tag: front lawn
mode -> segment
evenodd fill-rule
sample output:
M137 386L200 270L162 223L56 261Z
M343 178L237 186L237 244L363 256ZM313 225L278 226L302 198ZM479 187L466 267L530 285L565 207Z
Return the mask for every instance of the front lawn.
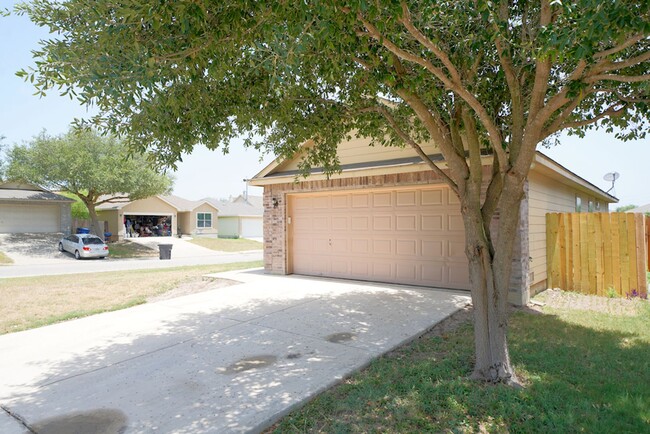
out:
M356 433L421 433L426 432L473 433L477 432L514 433L556 433L577 432L600 433L631 433L650 432L650 304L638 301L631 307L608 309L620 315L585 309L578 303L580 309L544 307L542 313L527 309L514 312L511 318L509 339L511 356L526 387L519 390L510 387L479 384L466 379L471 372L473 356L473 325L468 321L451 331L434 332L372 363L368 368L321 395L303 408L285 418L269 432Z
M240 269L258 267L262 265L261 260L252 262L157 269L50 276L0 279L0 334L14 332L108 311L119 310L172 294L183 294L205 290L218 286L219 282L210 283L202 280L202 275Z
M109 248L109 257L117 259L138 258L155 257L159 255L159 251L148 247L138 243L124 240L126 241L122 241L112 242L108 244Z
M261 250L263 247L263 243L257 241L246 239L231 239L207 237L198 237L188 241L190 242L203 247L217 251L232 252L237 252L255 250Z

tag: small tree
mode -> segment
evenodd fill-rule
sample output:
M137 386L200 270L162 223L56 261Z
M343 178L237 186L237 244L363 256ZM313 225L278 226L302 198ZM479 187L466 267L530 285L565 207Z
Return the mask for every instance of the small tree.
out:
M4 138L4 136L0 136L0 182L4 180L5 176L6 167L5 154L5 150L6 146L3 142Z
M169 192L173 182L169 176L156 172L141 154L129 155L128 150L122 143L113 137L103 137L92 131L82 131L70 130L67 134L53 137L43 132L29 144L16 146L9 151L9 164L7 172L9 178L27 181L54 190L72 193L80 199L87 208L92 224L92 232L103 238L104 229L99 226L96 210L97 206L104 203L135 200Z
M631 204L629 205L621 206L616 208L615 211L618 212L624 212L637 208L637 205Z

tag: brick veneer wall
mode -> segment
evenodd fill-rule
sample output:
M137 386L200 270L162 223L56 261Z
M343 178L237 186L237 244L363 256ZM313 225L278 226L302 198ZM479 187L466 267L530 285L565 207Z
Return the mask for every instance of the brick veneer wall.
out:
M373 188L440 184L444 182L432 171L415 172L333 179L284 183L264 186L263 204L264 208L264 260L265 270L272 274L288 274L288 246L286 218L287 212L287 195L294 193L347 190L363 188ZM525 304L528 300L528 224L527 199L523 200L520 221L522 228L517 238L513 254L513 265L509 300L515 304Z

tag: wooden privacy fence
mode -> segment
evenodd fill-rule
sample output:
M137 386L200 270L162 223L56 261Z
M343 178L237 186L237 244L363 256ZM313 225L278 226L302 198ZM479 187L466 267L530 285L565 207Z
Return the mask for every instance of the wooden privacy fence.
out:
M551 213L546 215L547 255L547 271L548 287L604 296L608 295L613 291L620 296L625 296L634 290L643 295L647 294L646 272L648 264L648 217L635 213Z

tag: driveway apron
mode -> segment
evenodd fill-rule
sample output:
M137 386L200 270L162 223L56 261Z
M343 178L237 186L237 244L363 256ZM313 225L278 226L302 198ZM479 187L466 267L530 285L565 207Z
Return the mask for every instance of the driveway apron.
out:
M374 358L421 334L443 319L469 303L469 295L464 292L291 276L269 276L257 270L222 273L218 276L243 282L236 285L0 337L0 432L9 434L26 432L47 433L172 433L259 432L296 407L366 365Z

